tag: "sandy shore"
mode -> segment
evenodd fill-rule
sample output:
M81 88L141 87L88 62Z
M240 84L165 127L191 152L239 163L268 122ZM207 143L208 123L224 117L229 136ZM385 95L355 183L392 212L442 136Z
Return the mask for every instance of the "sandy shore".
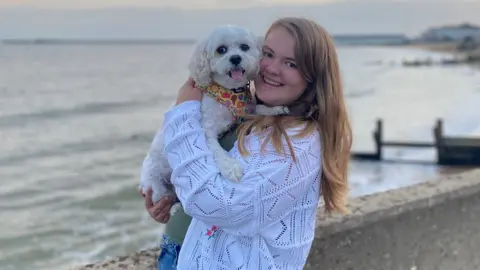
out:
M443 52L455 54L461 53L457 50L457 43L439 43L437 44L411 44L401 45L402 47L411 48L423 49L424 50L439 52Z
M462 51L458 49L458 47L459 43L453 42L446 42L444 43L425 43L411 44L403 45L401 46L406 47L422 49L434 52L442 52L451 54L455 56L463 57L471 55L476 56L480 56L480 48L477 49L472 51Z
M422 49L430 51L438 52L442 52L454 54L458 55L459 54L464 54L457 49L458 43L446 43L426 44L422 44L418 43L420 44L408 44L403 46L408 47Z
M446 54L447 56L439 62L435 62L430 59L418 59L402 62L406 66L422 66L439 65L466 64L480 69L480 47L474 50L461 50L457 48L461 45L457 42L444 42L442 43L416 43L401 45L393 45L398 47L407 48L418 49L433 52L437 52Z

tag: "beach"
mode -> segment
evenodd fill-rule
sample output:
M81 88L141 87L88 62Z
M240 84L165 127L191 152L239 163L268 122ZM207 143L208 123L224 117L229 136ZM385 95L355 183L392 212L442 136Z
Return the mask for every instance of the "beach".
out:
M461 49L462 43L460 42L435 42L429 43L415 42L411 42L413 43L398 45L393 45L404 48L408 48L418 50L422 50L430 52L439 53L443 54L443 58L437 60L436 64L449 65L455 64L468 65L475 68L480 68L480 45L476 44L476 48L469 49L467 50ZM410 59L404 62L405 63L410 62L410 65L416 65L412 63L417 61L417 65L432 65L432 59L424 58L422 59Z
M47 269L67 269L72 266L103 260L158 245L163 227L148 216L137 190L140 167L154 134L162 122L163 114L174 99L178 88L187 76L186 65L193 45L16 45L0 46L0 104L0 207L2 214L0 245L0 270ZM480 101L480 71L471 65L417 67L403 67L403 59L426 58L439 59L450 56L449 52L409 46L341 47L338 50L348 108L354 132L354 151L373 151L372 133L376 118L383 118L386 138L408 140L432 140L431 130L437 118L444 119L446 134L471 136L479 133L478 105ZM462 168L436 167L434 150L390 149L384 155L395 161L385 163L352 161L350 168L351 196L355 197L415 184L442 174L449 174Z

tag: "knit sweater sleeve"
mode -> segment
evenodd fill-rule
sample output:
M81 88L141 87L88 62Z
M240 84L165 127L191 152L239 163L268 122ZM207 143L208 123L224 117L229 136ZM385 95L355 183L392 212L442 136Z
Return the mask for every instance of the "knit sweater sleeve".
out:
M261 153L261 142L255 141L256 137L251 137L248 144L250 155L243 158L238 154L238 158L244 166L244 175L238 183L222 177L211 152L206 143L205 132L201 125L200 118L200 103L196 101L188 101L178 105L166 113L164 121L165 147L165 153L173 171L171 179L175 187L177 195L188 215L209 225L215 226L229 233L245 236L252 236L282 219L293 211L300 209L306 204L316 202L315 197L309 202L305 196L309 189L318 189L321 166L319 140L316 134L302 138L291 138L296 159L296 163L285 146L286 154L277 153L269 143Z

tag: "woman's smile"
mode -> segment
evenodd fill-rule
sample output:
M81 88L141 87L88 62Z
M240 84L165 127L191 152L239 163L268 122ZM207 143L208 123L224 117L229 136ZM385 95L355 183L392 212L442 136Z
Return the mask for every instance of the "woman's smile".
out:
M262 78L265 84L269 86L276 87L280 87L284 85L284 84L281 83L264 75L262 75Z

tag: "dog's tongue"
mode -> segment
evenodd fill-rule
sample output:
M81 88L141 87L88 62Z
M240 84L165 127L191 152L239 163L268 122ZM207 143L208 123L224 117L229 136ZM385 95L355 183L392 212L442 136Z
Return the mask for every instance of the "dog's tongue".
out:
M243 74L243 71L241 70L232 70L231 72L231 76L234 80L238 80L242 78Z

